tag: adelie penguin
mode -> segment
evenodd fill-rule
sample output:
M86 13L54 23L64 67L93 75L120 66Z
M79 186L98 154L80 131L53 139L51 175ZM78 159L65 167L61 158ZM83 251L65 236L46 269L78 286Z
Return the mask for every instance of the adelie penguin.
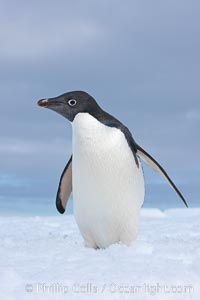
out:
M114 243L121 243L130 245L137 235L140 211L142 205L144 200L144 180L142 167L140 158L142 159L165 179L175 191L187 207L187 204L183 196L164 170L157 161L135 142L128 128L114 117L103 110L97 103L94 98L85 92L81 91L74 91L63 94L57 97L38 101L38 105L42 107L48 108L60 114L71 122L73 131L72 154L61 176L57 193L56 202L56 207L60 213L64 213L71 193L73 191L74 210L74 214L86 246L94 248L105 248Z

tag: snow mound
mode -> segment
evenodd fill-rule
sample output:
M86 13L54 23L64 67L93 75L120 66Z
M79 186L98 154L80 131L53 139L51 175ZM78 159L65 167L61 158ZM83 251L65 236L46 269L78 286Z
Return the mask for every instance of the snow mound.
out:
M141 216L144 217L157 218L161 218L166 217L165 213L158 209L154 208L150 208L146 209L144 207L141 211Z
M80 234L73 216L39 217L0 217L0 300L31 299L135 299L199 299L200 287L200 209L175 209L162 212L156 209L142 209L140 229L137 240L129 247L119 244L112 245L106 250L97 250L85 248Z

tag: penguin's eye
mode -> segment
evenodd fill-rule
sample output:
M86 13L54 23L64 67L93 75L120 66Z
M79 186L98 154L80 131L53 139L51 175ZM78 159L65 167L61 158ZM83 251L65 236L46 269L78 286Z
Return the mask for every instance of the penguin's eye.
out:
M75 99L70 99L68 102L69 105L71 106L75 106L77 102Z

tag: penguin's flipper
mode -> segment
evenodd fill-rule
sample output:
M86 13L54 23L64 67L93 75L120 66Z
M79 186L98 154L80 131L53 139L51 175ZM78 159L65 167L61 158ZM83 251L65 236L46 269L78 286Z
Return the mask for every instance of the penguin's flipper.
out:
M175 191L179 196L184 203L187 208L188 206L188 205L185 199L181 193L173 182L170 178L166 172L158 162L142 148L138 145L136 145L137 147L137 153L143 161L155 171L159 173L169 184Z
M71 157L63 171L60 179L57 193L56 200L56 207L58 211L62 214L65 212L65 209L69 198L72 191L72 155Z

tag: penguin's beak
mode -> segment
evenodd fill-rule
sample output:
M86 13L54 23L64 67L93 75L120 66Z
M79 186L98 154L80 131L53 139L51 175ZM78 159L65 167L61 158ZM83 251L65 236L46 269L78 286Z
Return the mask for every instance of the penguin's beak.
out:
M54 98L42 99L37 102L37 105L41 107L47 108L56 112L68 119L70 118L70 110L68 104L67 106L64 97L59 97L61 96Z
M49 104L49 99L42 99L38 101L37 104L38 106L47 108Z
M54 110L54 108L58 108L56 107L61 106L64 104L64 101L59 97L56 98L42 99L37 102L38 106L46 108L49 108Z

